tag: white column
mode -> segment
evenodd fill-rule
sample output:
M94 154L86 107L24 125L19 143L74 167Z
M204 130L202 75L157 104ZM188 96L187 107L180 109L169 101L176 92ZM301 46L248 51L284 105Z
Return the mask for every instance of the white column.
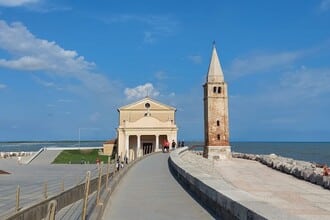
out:
M128 158L129 160L129 136L130 135L126 134L125 139L125 147L126 151L125 149L125 154L124 157L126 155Z
M156 142L155 151L158 151L159 149L159 136L157 133L156 138Z
M141 144L141 136L139 135L137 135L137 158L141 156L140 154Z

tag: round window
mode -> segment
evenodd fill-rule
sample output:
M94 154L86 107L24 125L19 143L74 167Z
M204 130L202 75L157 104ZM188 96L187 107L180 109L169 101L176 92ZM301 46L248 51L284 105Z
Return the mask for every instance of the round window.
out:
M150 108L150 103L146 103L145 106L146 108Z

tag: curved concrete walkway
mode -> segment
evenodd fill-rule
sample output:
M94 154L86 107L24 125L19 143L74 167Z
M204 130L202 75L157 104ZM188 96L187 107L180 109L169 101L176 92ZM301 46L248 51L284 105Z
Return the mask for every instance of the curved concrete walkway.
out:
M211 215L192 198L181 186L174 178L171 174L168 167L168 154L163 154L161 153L152 155L142 160L132 167L123 178L111 196L106 208L102 219L119 219L123 220L128 219L155 219L159 220L166 219L200 219L214 219Z

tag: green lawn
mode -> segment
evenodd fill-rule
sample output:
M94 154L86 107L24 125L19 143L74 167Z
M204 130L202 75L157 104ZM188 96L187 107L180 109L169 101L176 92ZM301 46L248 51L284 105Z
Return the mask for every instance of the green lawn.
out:
M97 158L105 163L109 162L108 161L108 156L100 155L98 153L99 150L95 149L88 149L84 150L65 150L60 153L53 162L55 164L75 164L86 163L95 164L97 159Z

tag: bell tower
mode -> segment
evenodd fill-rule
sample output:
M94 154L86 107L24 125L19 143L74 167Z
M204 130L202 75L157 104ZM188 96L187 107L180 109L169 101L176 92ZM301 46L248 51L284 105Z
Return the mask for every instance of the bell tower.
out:
M215 43L213 43L213 46L210 64L208 70L206 82L203 86L204 90L204 133L205 142L203 156L210 159L215 160L231 159L231 149L229 145L229 131L228 108L228 100L227 85L225 81L224 82L224 77L220 62L216 50Z

